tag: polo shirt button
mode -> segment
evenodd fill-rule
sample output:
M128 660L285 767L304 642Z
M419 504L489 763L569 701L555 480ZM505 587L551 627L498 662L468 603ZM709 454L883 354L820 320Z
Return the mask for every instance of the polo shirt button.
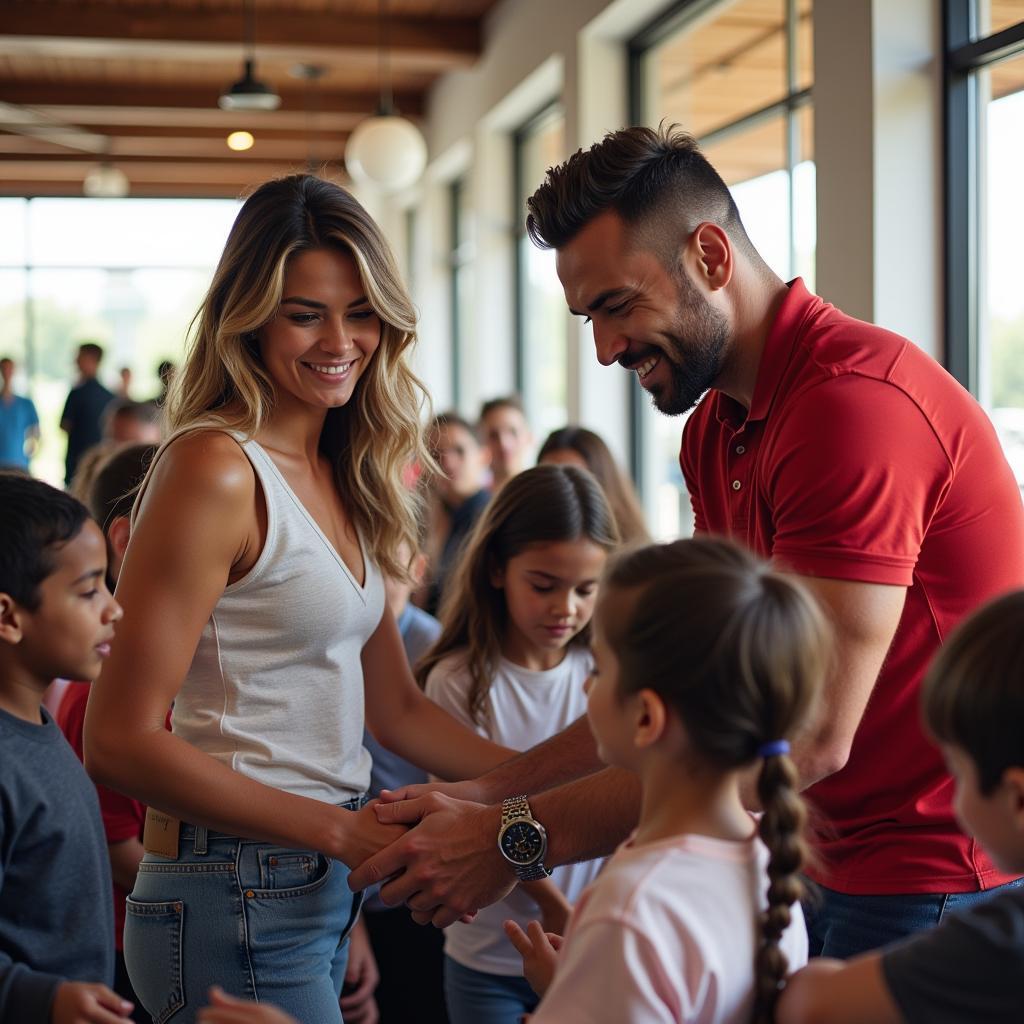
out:
M739 480L734 480L731 486L734 491L739 491L742 485Z
M735 449L736 454L743 454L746 450L744 445L738 445Z

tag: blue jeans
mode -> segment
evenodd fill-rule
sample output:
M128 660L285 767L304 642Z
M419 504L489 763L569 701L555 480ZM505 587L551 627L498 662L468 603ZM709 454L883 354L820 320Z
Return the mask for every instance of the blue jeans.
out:
M523 977L497 975L478 971L464 966L446 956L444 962L445 997L451 1024L518 1024L522 1015L535 1011L540 999Z
M214 832L182 823L177 860L146 853L135 886L128 900L124 941L126 965L135 991L155 1024L191 1022L208 1002L208 988L215 983L234 996L278 1005L304 1024L340 1024L342 1019L338 1001L348 957L348 934L357 919L360 899L347 888L347 867L315 851L289 849ZM356 810L361 799L342 806Z
M817 885L812 895L803 905L808 930L810 955L846 959L934 927L949 913L978 904L1007 889L1024 885L1024 879L1020 879L989 890L953 894L861 895L848 895Z

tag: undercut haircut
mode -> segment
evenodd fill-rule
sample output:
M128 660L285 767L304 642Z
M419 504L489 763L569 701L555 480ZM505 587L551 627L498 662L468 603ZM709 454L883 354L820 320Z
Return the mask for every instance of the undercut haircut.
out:
M89 517L87 509L75 498L43 482L15 473L0 472L0 549L0 592L8 594L18 605L30 611L38 610L40 602L39 586L55 569L54 549L76 537Z
M595 217L611 209L637 231L639 239L671 270L675 267L679 247L701 222L714 223L725 231L733 244L760 266L764 263L749 239L733 197L719 174L702 154L695 138L674 123L657 129L638 125L610 133L586 151L579 150L563 164L549 169L545 181L528 200L527 234L542 249L562 249Z

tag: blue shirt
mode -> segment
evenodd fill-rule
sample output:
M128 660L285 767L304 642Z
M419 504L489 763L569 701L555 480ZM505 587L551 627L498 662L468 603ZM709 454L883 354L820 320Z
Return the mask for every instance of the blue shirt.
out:
M32 428L38 427L39 421L35 406L31 400L23 396L13 395L10 401L0 398L0 467L13 466L28 470L29 460L25 453L25 442L28 431Z
M48 1021L56 988L65 980L112 984L114 971L114 948L112 886L107 846L95 788L64 736L44 709L42 724L33 724L0 710L0 1024L24 1024Z

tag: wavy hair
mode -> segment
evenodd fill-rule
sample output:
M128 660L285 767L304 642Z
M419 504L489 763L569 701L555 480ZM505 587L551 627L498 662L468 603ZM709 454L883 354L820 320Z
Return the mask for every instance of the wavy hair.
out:
M234 222L208 292L191 325L184 364L175 375L167 397L167 424L172 435L203 427L233 430L254 438L275 407L274 386L259 357L256 333L278 313L287 265L296 254L318 249L335 249L353 256L369 303L381 323L381 339L348 404L328 411L319 446L334 466L335 477L356 527L368 541L372 556L385 573L404 579L408 567L401 564L397 552L404 541L415 551L419 497L402 483L402 474L412 463L433 467L421 435L421 409L430 403L424 386L408 366L408 355L415 339L416 312L402 282L393 254L378 226L357 200L341 187L313 175L295 174L265 183L248 198Z
M587 539L609 552L620 542L615 521L601 487L590 473L577 467L548 465L531 468L513 477L492 500L473 530L446 593L439 613L444 629L434 646L418 665L416 679L423 687L432 669L451 652L464 651L472 683L467 698L467 712L478 723L483 717L490 686L499 661L508 619L504 591L493 585L491 575L531 545ZM590 631L589 622L569 643L589 645Z
M764 744L790 738L807 722L828 665L830 631L815 601L802 586L727 540L699 538L627 551L616 558L605 571L603 602L609 601L608 591L629 591L636 595L625 615L617 613L604 628L619 665L620 686L624 694L652 688L677 712L699 757L716 771L736 771L756 762ZM767 909L761 916L761 936L756 965L755 1023L769 1024L788 965L779 940L791 921L791 907L802 895L799 872L807 854L802 834L806 816L794 765L784 753L763 757L757 788L763 811L758 831L769 852Z

